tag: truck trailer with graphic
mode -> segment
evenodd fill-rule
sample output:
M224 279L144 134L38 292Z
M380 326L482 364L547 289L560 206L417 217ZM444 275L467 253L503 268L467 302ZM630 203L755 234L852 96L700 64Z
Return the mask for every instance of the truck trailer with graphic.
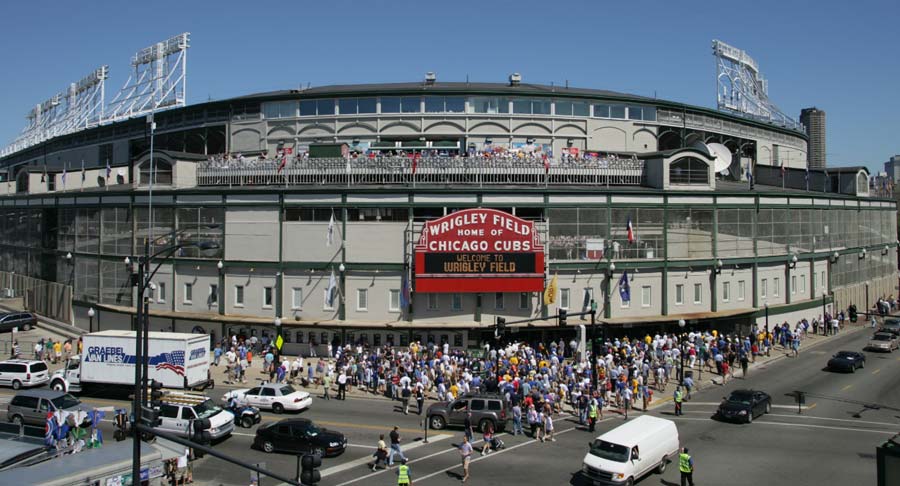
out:
M50 385L54 390L69 392L84 392L90 389L102 389L119 388L130 391L134 386L134 368L136 360L134 331L110 330L83 335L82 352L67 360L63 369L56 372L51 376ZM150 332L148 350L148 378L160 382L165 388L186 389L204 389L210 384L209 369L210 364L209 353L210 339L208 335L164 332Z

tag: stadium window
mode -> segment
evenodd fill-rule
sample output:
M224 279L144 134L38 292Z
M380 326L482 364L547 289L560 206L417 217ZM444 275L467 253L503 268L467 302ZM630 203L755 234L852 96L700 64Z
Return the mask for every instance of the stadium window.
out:
M357 114L357 104L358 100L354 98L350 98L348 99L338 99L339 115Z
M485 113L492 114L509 112L509 101L507 98L487 97L471 97L469 102L472 112L477 113Z
M738 283L738 293L737 297L738 301L744 301L745 299L745 281L743 280L739 280Z
M244 307L244 286L240 285L235 285L235 298L234 303L235 307Z
M273 287L267 287L269 286L263 288L263 308L271 308L273 305Z
M357 289L357 311L368 311L368 300L367 289Z
M791 289L791 295L796 294L797 290L797 278L796 274L791 276L791 281L790 285Z
M400 289L389 289L389 311L396 312L400 311Z
M461 333L458 333L454 334L454 342L453 346L458 348L463 346L463 336Z
M165 303L166 299L166 283L164 282L160 282L157 284L158 290L157 299L157 303Z
M291 310L302 310L303 292L303 288L294 287L291 292L292 297L292 301Z
M682 284L676 284L675 289L675 305L682 305L684 301L683 302L684 294L684 285Z
M300 108L300 116L312 116L316 115L316 100L304 100L300 102L299 106Z
M192 303L193 287L193 283L185 283L184 288L183 303L187 305L193 304Z
M583 102L561 101L555 101L555 114L563 116L589 116L589 105Z
M521 292L519 295L519 309L528 309L530 302L530 294L526 292Z
M694 296L693 300L694 304L701 304L702 302L702 284L700 283L695 283L694 286Z
M218 284L210 284L209 289L208 303L210 306L218 304Z
M377 103L376 98L359 98L357 101L357 113L362 114L367 114L376 113Z
M773 296L777 298L778 297L780 296L780 279L779 277L775 277L774 279L773 277Z
M444 101L444 97L436 96L427 96L424 98L425 102L425 113L441 113L445 111Z
M648 121L656 121L656 107L642 107L643 115L643 120Z
M458 293L451 294L451 310L458 311L462 310L462 295Z
M501 292L497 292L496 294L495 292L495 310L504 310L505 304L505 294Z
M317 101L317 115L335 115L335 99L322 99Z
M801 294L805 293L806 289L805 288L805 275L800 275L799 282L799 291Z
M531 104L530 100L524 99L515 99L512 101L513 113L516 114L531 114Z
M547 115L551 114L551 101L547 100L532 100L531 104L532 106L532 114L542 114Z
M593 107L593 117L598 118L610 118L610 106L605 104L594 104Z
M399 97L382 97L380 102L381 106L381 113L400 113L400 106L401 102Z
M266 119L273 119L293 117L297 117L297 103L294 101L284 101L280 102L271 102L263 103L263 114Z
M669 176L671 184L709 184L709 165L699 159L692 157L683 157L670 164L670 174Z
M652 290L651 286L642 286L642 307L651 307L651 300Z
M639 106L628 106L628 119L633 120L642 120L642 108Z
M445 111L449 113L465 113L465 97L445 97Z
M572 106L572 102L568 101L555 101L555 109L554 113L557 115L566 116L572 116L572 112L573 108Z
M761 280L760 291L760 297L764 299L768 298L767 297L767 279L763 279Z
M610 118L617 119L626 119L626 111L625 106L621 105L610 105Z
M401 97L401 112L406 113L416 113L421 112L421 99L418 97Z
M725 302L729 302L730 300L730 282L723 282L722 301Z
M590 109L588 103L584 102L573 102L573 116L584 117L588 117Z
M559 309L569 309L570 305L570 288L565 288L560 290L560 300Z

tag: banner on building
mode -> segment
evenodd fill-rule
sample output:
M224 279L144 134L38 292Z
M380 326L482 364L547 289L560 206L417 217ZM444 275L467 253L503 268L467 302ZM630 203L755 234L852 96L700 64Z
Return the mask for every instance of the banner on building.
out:
M532 222L495 209L476 208L459 211L426 223L415 248L415 264L416 292L434 293L445 292L542 292L544 280L544 248Z

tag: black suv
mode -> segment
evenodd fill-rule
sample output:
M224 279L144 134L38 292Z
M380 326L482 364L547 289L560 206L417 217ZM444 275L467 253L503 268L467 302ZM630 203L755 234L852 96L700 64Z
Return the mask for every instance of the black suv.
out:
M484 431L488 423L493 423L495 431L501 432L505 429L511 410L511 406L502 395L494 394L466 394L450 402L440 402L432 404L427 410L426 414L431 428L440 430L448 426L464 426L467 411L472 411L471 421L480 431Z
M34 314L27 312L14 312L0 315L0 332L8 332L17 327L19 331L27 331L36 326L37 319Z

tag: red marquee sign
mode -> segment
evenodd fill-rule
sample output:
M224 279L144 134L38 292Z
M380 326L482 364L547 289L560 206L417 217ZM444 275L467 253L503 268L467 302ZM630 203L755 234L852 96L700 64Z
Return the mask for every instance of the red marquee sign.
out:
M415 292L436 293L465 292L539 292L543 290L544 278L544 249L533 223L504 212L492 209L468 209L453 213L425 224L415 249Z

